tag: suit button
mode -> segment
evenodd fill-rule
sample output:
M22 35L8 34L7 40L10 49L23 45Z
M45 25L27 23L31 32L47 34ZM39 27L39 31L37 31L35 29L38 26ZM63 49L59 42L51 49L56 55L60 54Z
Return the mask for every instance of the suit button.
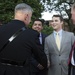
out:
M60 54L59 56L61 56Z

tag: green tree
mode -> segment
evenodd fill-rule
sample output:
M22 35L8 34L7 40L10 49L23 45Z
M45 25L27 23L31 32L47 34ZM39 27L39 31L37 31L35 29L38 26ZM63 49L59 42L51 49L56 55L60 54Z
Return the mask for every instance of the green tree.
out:
M0 20L1 18L4 22L5 23L9 22L12 18L13 20L14 14L14 9L16 4L24 2L24 3L28 4L33 8L34 12L33 13L32 20L36 18L40 18L41 17L41 13L44 9L43 5L40 3L40 0L0 0Z
M53 32L53 28L51 26L45 25L44 24L42 32L48 35L52 33Z
M70 15L71 10L71 6L75 1L75 0L42 0L42 3L44 6L45 11L50 11L51 12L53 10L61 12L60 13L63 17L67 15L66 14L68 15L68 19L65 21L68 23L70 31L72 27L71 18L71 13ZM65 13L67 14L64 13L63 15L63 11L67 12Z

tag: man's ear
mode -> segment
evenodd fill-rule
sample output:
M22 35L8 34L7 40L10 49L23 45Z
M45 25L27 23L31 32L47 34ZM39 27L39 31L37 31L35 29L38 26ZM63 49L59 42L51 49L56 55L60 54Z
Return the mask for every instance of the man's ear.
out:
M30 15L26 14L26 18Z
M28 16L28 14L25 14L24 16L24 20L26 20Z

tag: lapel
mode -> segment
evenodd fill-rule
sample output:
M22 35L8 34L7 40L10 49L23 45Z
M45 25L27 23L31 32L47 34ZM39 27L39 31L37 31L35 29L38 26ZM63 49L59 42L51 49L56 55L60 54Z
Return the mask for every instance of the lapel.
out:
M60 52L62 52L64 44L64 41L66 41L66 36L65 31L62 31L62 36L61 43Z
M46 37L48 36L46 35L42 33L41 32L42 40L42 44L44 47L44 42Z
M56 43L53 32L51 35L51 39L50 39L54 49L56 52L57 53L59 53L59 51L57 47Z
M44 50L44 45L45 37L43 33L41 33L41 36L42 44L41 44Z
M43 34L41 32L42 40L42 45L44 45L44 41L45 39Z

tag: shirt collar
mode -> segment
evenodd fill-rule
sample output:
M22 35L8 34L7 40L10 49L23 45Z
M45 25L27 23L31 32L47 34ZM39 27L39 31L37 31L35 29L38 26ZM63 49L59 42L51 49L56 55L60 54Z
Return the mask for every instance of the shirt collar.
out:
M60 29L62 30L58 31L59 36L62 37L62 31L64 30ZM55 38L57 32L55 30L53 33Z
M42 34L40 31L40 36L41 38Z
M59 31L58 32L58 34L61 35L62 33L62 29ZM55 31L52 33L56 34L57 32Z

